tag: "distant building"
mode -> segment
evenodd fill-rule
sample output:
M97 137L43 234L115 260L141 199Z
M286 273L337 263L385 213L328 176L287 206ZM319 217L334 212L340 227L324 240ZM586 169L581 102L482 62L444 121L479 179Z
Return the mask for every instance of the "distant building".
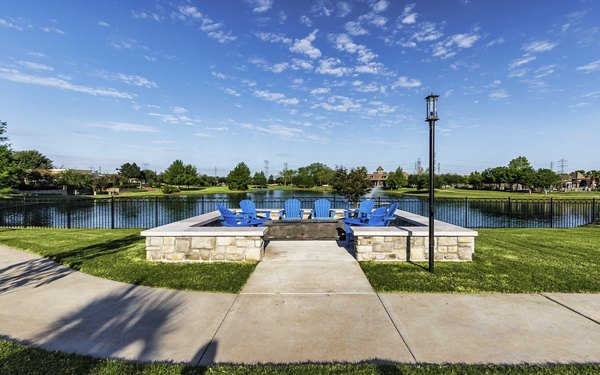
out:
M569 174L565 174L561 175L562 181L562 186L565 191L589 190L595 188L595 184L592 179L582 173L577 171Z
M380 165L373 174L368 174L368 177L371 182L373 187L384 187L386 186L386 182L390 174L390 172L384 172L383 168Z

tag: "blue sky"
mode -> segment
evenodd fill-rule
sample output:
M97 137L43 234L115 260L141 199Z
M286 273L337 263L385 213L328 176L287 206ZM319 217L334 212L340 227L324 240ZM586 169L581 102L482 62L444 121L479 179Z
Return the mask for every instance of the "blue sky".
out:
M437 125L437 156L442 172L464 173L504 164L517 155L525 155L537 169L566 158L568 170L600 168L600 2L591 0L503 1L450 0L413 2L384 0L344 1L231 0L211 1L20 1L0 2L0 119L8 122L13 149L37 149L55 161L56 166L113 170L126 161L161 171L175 159L194 164L202 173L222 175L242 160L254 170L262 170L267 159L272 173L280 171L286 161L291 169L317 161L335 165L394 168L399 165L411 173L418 157L427 164L428 134L424 98L430 91L440 95L440 120Z

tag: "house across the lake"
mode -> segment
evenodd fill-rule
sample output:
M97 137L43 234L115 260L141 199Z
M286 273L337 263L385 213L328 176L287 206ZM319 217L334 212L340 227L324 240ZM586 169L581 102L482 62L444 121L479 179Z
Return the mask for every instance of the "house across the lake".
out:
M386 182L389 176L390 172L384 172L383 168L380 165L373 174L368 174L368 177L371 182L373 187L384 187L386 186Z

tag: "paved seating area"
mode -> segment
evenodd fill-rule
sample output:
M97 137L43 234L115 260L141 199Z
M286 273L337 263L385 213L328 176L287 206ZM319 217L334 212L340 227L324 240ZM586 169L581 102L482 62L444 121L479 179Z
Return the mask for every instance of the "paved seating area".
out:
M363 361L417 363L565 363L600 362L600 295L552 294L475 295L421 294L378 294L373 291L357 262L335 241L273 241L240 295L177 291L128 285L79 273L42 258L16 250L0 247L0 336L47 348L96 356L143 361L171 361L206 364L223 363L244 363L350 362Z

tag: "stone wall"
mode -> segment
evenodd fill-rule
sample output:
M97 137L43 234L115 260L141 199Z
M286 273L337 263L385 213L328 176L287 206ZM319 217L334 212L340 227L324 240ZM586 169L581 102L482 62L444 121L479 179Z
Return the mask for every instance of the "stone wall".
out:
M221 262L234 261L260 261L264 253L264 242L261 236L157 236L153 237L146 237L146 254L147 260L154 261L183 261L206 262L217 261Z
M358 261L405 261L410 257L410 261L424 261L428 260L429 246L429 238L425 236L355 236L355 256ZM473 236L439 236L435 238L434 259L440 261L471 261L475 245Z

